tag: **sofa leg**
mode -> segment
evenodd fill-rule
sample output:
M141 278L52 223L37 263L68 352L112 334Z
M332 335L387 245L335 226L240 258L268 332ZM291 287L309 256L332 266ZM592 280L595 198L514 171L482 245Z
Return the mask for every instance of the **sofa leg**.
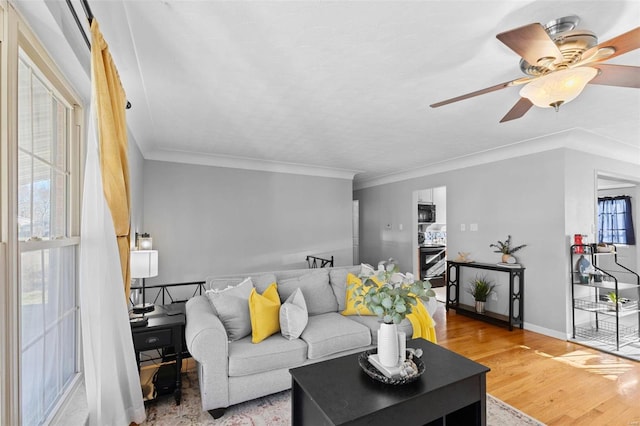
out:
M208 410L209 414L215 419L219 419L221 417L225 414L226 408L220 408L216 409Z

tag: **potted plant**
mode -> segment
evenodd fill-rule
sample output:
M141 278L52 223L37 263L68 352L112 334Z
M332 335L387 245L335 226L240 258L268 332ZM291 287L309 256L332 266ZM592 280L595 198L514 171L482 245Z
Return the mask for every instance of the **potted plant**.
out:
M479 277L477 276L474 280L470 282L467 290L474 298L475 302L475 306L476 312L481 313L485 313L485 304L487 299L489 295L493 293L496 285L485 277Z
M396 365L398 359L397 330L396 326L410 314L418 303L418 300L428 301L430 297L435 297L435 293L431 288L429 280L420 281L415 279L412 273L401 274L395 260L391 259L378 265L378 270L371 269L360 274L361 286L351 286L355 300L354 306L363 305L381 319L382 323L378 335L378 355L382 364L388 366Z
M498 249L493 252L502 253L502 263L515 263L515 258L512 254L523 248L527 246L524 244L519 246L511 247L511 235L508 235L508 238L504 241L498 241L495 243L490 245L489 247Z

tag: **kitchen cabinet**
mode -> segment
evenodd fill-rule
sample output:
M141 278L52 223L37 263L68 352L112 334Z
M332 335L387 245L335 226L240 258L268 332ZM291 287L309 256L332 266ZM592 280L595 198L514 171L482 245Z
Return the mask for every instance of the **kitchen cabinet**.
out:
M446 269L446 247L443 245L428 245L426 246L421 246L419 250L420 252L420 280L428 279L431 283L433 287L440 287L445 285L445 281L444 277Z

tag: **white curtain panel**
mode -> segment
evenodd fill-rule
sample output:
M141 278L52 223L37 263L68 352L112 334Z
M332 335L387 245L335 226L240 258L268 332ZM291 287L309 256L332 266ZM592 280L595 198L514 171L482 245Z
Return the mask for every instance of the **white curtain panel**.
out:
M83 197L79 271L80 275L80 303L85 381L89 411L89 425L102 426L112 426L128 425L132 422L141 423L146 417L128 317L119 256L111 214L103 193L94 110L93 105L90 113Z

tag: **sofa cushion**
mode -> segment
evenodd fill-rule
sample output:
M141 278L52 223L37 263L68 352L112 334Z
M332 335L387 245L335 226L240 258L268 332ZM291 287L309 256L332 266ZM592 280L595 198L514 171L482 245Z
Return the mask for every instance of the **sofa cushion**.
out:
M331 312L337 312L338 306L337 301L329 282L329 276L326 269L320 269L316 270L310 270L308 273L301 276L278 281L278 290L282 301L288 299L298 287L300 288L304 296L309 315L316 315Z
M336 312L323 314L309 317L308 323L300 338L308 344L308 355L309 359L317 359L344 351L361 347L368 346L371 341L371 332L367 327L341 315Z
M224 326L230 341L241 339L251 333L251 322L248 303L249 296L254 288L251 279L247 278L237 286L215 291L209 291L206 293L214 309Z
M359 264L358 266L331 268L329 271L330 284L334 292L338 305L338 311L343 311L346 307L345 297L347 286L347 274L351 273L357 276L360 272L361 268Z
M289 340L296 339L300 337L308 322L308 315L307 308L302 291L300 289L296 289L292 295L281 305L279 313L280 326L282 335Z
M276 283L277 281L275 274L271 273L263 273L259 274L252 274L251 279L255 288L256 288L258 292L262 294L272 283Z
M307 360L307 345L302 339L288 340L279 334L275 334L257 344L252 344L250 336L229 344L229 376L243 376L284 368L291 368L302 365Z
M258 343L270 336L280 331L279 313L281 304L277 290L275 281L260 295L254 287L251 292L248 302L251 322L252 343Z
M248 300L249 295L254 287L251 278L237 279L211 279L207 278L210 288L204 292L212 304L215 313L218 314L214 303L214 299L224 296L232 296L244 298Z
M365 326L370 330L371 336L371 344L377 344L378 331L380 327L380 319L376 316L356 316L358 315L348 317L349 319L354 321ZM400 333L400 331L405 332L408 339L412 338L413 334L413 328L411 322L406 318L399 324L397 324L397 329Z
M225 291L238 286L246 281L249 278L245 276L239 277L222 278L206 277L206 284L207 289L206 293L215 292Z

